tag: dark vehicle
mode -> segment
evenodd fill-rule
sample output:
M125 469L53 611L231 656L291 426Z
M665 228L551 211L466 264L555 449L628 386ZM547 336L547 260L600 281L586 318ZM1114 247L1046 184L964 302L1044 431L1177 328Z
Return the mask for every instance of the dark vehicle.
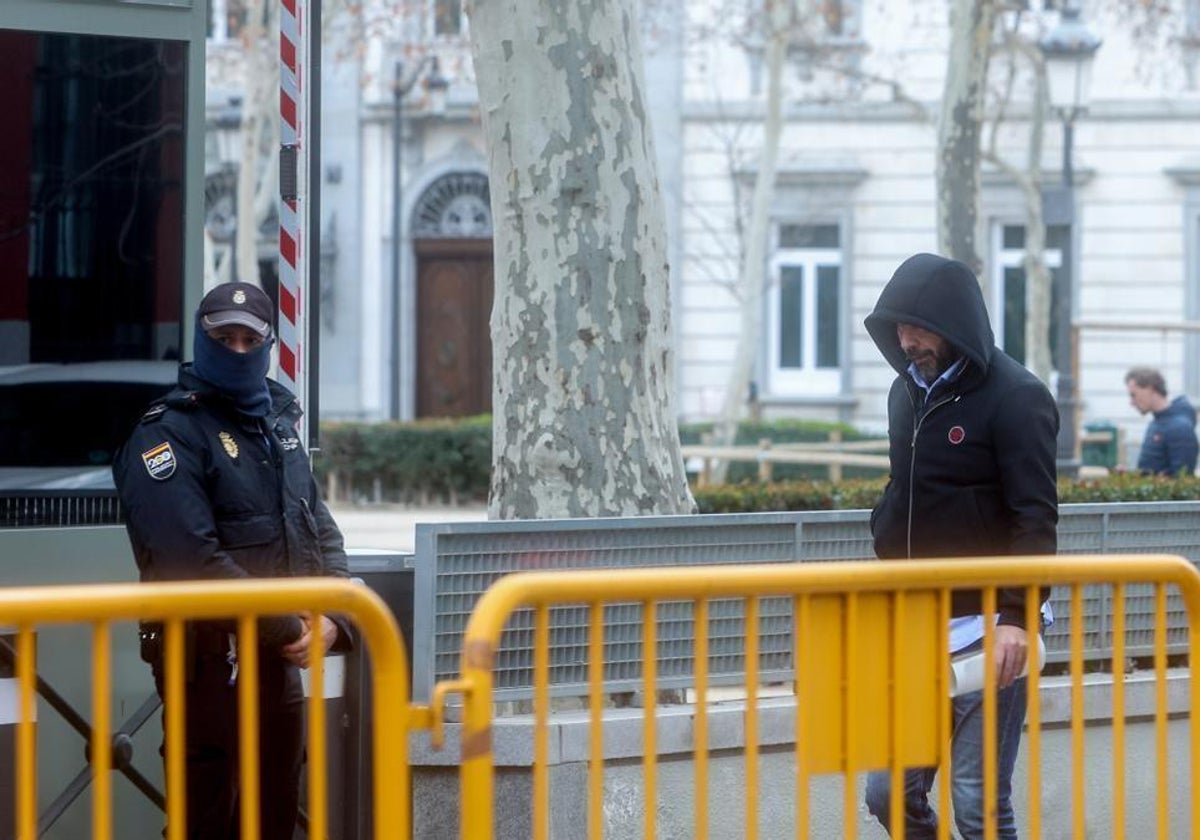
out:
M111 464L115 452L151 401L169 391L175 382L178 362L127 360L73 364L36 364L0 368L0 493L10 497L14 491L55 490L112 490Z

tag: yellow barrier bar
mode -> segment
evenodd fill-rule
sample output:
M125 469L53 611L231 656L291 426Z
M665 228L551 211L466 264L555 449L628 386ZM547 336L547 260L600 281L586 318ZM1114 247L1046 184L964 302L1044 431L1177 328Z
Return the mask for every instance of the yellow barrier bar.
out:
M694 659L696 704L694 720L694 754L696 791L695 814L695 839L708 840L708 794L709 786L708 759L709 755L707 706L708 690L709 627L708 623L709 605L707 599L698 599L694 608L694 627L695 649Z
M280 580L122 584L94 584L48 587L16 587L0 589L0 621L18 627L17 680L24 679L20 701L23 715L17 730L18 791L16 827L22 840L34 840L36 799L32 714L35 679L32 625L143 620L164 623L164 690L167 840L183 840L186 831L185 708L184 675L184 620L207 620L246 616L295 614L299 608L316 613L339 613L353 617L372 656L372 684L375 827L377 838L404 837L411 832L411 816L407 797L395 795L409 786L408 731L430 720L429 712L409 706L407 663L395 619L378 595L349 581L317 578ZM251 662L257 644L244 636L240 672L248 680L257 676ZM256 818L249 834L257 836Z
M167 819L167 840L184 840L186 827L186 750L185 723L186 707L184 685L185 627L181 618L169 618L164 623L164 710L166 730L164 748L166 753Z
M324 640L321 632L322 614L312 613L310 625L313 629L311 634L309 667L310 687L308 707L308 792L309 836L316 838L328 837L328 830L325 692L325 659Z
M657 602L650 600L642 605L643 625L643 690L644 700L643 723L643 796L644 838L652 840L656 837L657 796L657 727L656 710L658 645L657 640Z
M1125 836L1125 690L1124 682L1126 635L1126 605L1124 584L1118 581L1113 588L1112 700L1113 706L1112 722L1113 754L1112 764L1113 770L1113 825L1117 837Z
M1190 766L1192 770L1190 778L1191 825L1194 831L1200 824L1200 774L1196 770L1200 765L1200 722L1197 717L1200 706L1200 680L1189 678L1189 700ZM1200 650L1200 621L1196 619L1197 613L1193 611L1193 600L1187 596L1191 594L1185 587L1181 587L1183 597L1188 606L1189 628L1189 660L1194 660Z
M1082 583L1072 584L1071 595L1070 647L1071 699L1072 788L1072 810L1073 838L1085 838L1084 781L1083 777L1084 761L1084 745L1083 662L1083 614Z
M1200 573L1183 558L1152 555L1066 556L1062 557L974 558L968 563L948 561L912 561L901 564L832 563L807 566L709 567L699 576L691 569L626 569L619 577L606 570L516 574L497 582L477 604L465 632L464 671L468 704L478 712L464 715L465 738L488 736L492 681L478 666L494 657L504 622L513 609L541 600L552 604L585 603L596 609L600 602L691 599L699 603L711 598L834 595L846 605L840 616L844 651L850 662L858 659L856 635L860 634L856 592L869 595L862 601L874 611L878 593L897 591L942 592L943 602L951 589L973 589L988 592L994 609L996 589L1070 582L1075 615L1082 616L1082 585L1154 579L1178 585L1190 616L1200 616ZM1081 624L1072 621L1072 707L1076 712L1072 731L1073 821L1083 826ZM480 758L479 767L464 761L463 792L484 832L464 835L472 839L490 837L492 778L489 749L473 751L467 758ZM842 727L838 749L848 775L863 766L858 735ZM856 720L865 681L853 668L846 673L842 713ZM986 675L993 682L991 703L995 703L994 639L985 638ZM995 760L986 763L995 798ZM836 616L831 599L821 605L824 616ZM946 750L928 753L942 764L950 759ZM804 714L797 713L798 732L807 735ZM848 813L855 812L853 793L847 793ZM807 803L801 801L797 813L807 819ZM1193 735L1193 748L1200 754L1200 735ZM847 820L848 837L857 829L854 820ZM797 640L797 661L806 658ZM994 636L995 627L985 628L985 636ZM995 832L995 814L989 815Z
M238 621L236 654L238 666L237 682L239 728L240 812L241 840L259 840L260 834L259 810L261 801L258 709L259 683L257 623L255 616L241 616Z
M1027 679L1026 728L1027 774L1029 786L1028 817L1029 835L1034 838L1042 837L1041 765L1042 759L1041 741L1040 664L1038 657L1039 643L1037 629L1040 625L1040 602L1041 594L1037 586L1029 586L1025 593L1025 623L1029 645L1027 654L1030 658Z
M36 747L34 694L36 687L35 641L32 627L23 623L18 629L16 673L19 687L19 704L20 714L17 733L17 773L18 787L16 832L19 840L34 840L37 836L36 822L37 784L35 753Z
M548 742L549 700L549 606L541 602L535 610L534 663L534 701L535 729L533 783L533 827L535 840L549 840L549 746Z
M855 591L846 594L843 626L844 640L845 691L843 721L857 720L857 704L860 693L857 670L852 666L857 660L858 597ZM845 840L855 840L857 833L857 785L849 783L856 778L856 754L857 748L856 727L844 726L845 742L844 750L846 783L844 787L843 816Z
M745 665L746 683L745 728L745 818L744 835L747 840L757 840L758 834L759 767L758 722L759 670L759 599L753 597L746 599L745 620Z
M983 800L980 804L984 822L984 840L997 840L996 818L997 814L996 804L998 800L997 787L997 699L998 684L996 672L995 645L995 622L984 618L984 675L983 698ZM981 609L985 617L994 616L997 611L995 587L987 587L983 589Z
M952 755L951 742L951 709L952 701L949 695L949 676L948 669L942 669L943 673L939 673L940 684L937 694L942 712L937 717L939 767L937 777L939 790L938 799L941 805L939 813L943 815L949 815L951 811L951 787L950 783ZM938 627L946 630L939 635L938 648L938 662L949 662L949 636L948 631L951 614L951 592L943 588L939 597L939 611ZM949 819L944 818L938 820L937 840L949 840Z
M892 711L890 726L891 749L890 786L889 790L891 819L890 833L893 840L904 840L906 829L906 810L904 800L905 786L904 781L905 769L901 761L901 734L904 724L900 707L903 695L901 684L903 668L901 664L903 660L903 597L902 593L893 593L891 599L892 607L890 665L890 707Z
M1168 840L1169 832L1168 790L1169 780L1168 774L1167 689L1166 675L1167 663L1167 630L1166 587L1159 582L1155 587L1155 640L1154 644L1155 680L1156 793L1157 834L1158 840Z
M110 623L101 621L95 624L93 629L92 662L92 717L91 746L93 787L92 840L112 840L112 820L111 733L112 727L111 702L111 642Z
M603 604L599 601L593 601L590 606L589 621L589 687L590 737L588 787L589 791L588 818L590 840L603 840L603 777L604 773L603 750Z
M811 626L811 602L807 595L793 596L793 660L796 664L795 703L795 726L796 732L795 757L797 770L796 789L796 835L798 840L808 836L810 820L810 772L807 747L812 739L804 694L804 685L800 682L801 676L812 673L809 633Z

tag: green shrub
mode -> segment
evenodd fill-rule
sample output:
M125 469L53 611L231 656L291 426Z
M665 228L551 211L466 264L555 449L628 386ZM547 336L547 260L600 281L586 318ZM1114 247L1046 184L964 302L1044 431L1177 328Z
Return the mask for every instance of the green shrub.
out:
M425 420L408 423L323 423L321 427L321 450L314 464L318 477L327 486L327 494L339 501L426 502L437 500L455 503L462 501L486 499L491 467L491 417L486 415L471 418Z
M1059 480L1060 503L1176 501L1200 499L1200 477L1194 476L1167 477L1163 476L1148 476L1135 473L1117 473L1102 478L1071 481Z
M827 481L803 481L715 485L692 489L700 513L729 513L847 509L868 509L873 507L883 492L887 479L859 479L833 484ZM1192 476L1171 477L1147 476L1125 473L1094 479L1058 481L1059 504L1098 502L1139 502L1193 500L1200 499L1200 477Z
M714 485L692 489L700 513L735 513L777 511L798 511L872 508L882 494L886 479L849 479L835 484L828 481L799 481Z

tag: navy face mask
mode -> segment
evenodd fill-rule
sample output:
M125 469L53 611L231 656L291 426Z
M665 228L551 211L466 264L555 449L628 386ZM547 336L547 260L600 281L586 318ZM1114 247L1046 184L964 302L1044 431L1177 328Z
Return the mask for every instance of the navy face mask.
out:
M194 342L194 359L193 372L232 400L242 413L255 417L264 417L270 412L271 400L266 378L270 363L270 350L274 341L273 337L264 342L261 346L247 353L238 353L229 349L208 335L201 327L197 318Z

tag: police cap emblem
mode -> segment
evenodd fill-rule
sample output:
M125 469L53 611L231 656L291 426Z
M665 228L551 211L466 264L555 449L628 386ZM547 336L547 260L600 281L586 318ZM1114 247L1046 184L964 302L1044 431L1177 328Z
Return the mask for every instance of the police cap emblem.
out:
M151 478L158 480L165 480L172 476L176 468L176 459L169 441L165 441L142 453L143 462Z
M233 293L232 297L232 301L236 304L240 305L246 303L246 295L244 291L239 289Z

